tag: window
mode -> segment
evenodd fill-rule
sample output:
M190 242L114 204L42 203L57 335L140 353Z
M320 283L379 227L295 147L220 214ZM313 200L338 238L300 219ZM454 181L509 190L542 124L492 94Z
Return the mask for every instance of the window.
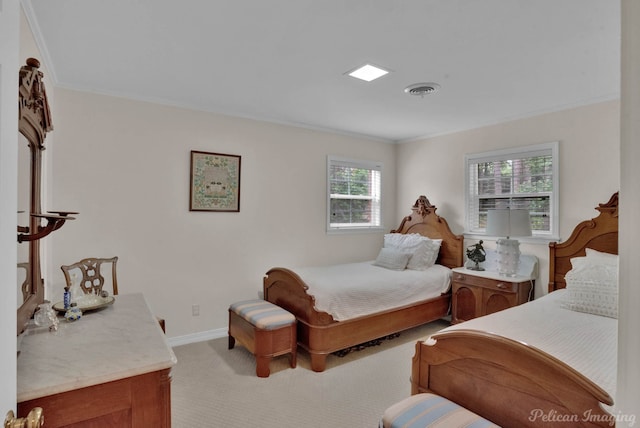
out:
M368 230L381 228L381 182L382 164L378 162L352 160L328 156L328 204L327 231L350 230Z
M533 236L551 239L558 239L558 149L558 142L468 155L465 156L466 170L466 234L484 234L486 229L487 210L496 208L529 209Z

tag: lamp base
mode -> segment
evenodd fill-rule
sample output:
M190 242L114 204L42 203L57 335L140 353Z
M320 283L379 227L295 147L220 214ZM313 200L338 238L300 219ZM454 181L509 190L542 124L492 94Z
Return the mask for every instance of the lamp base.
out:
M512 277L517 276L519 265L520 252L519 247L519 240L508 239L501 239L497 240L496 245L498 272L501 275Z

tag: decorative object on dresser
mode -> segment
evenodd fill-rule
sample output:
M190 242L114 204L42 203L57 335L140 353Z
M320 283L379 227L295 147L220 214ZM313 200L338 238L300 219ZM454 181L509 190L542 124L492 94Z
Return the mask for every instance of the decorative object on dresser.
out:
M498 239L496 243L498 255L498 272L503 275L508 276L513 276L517 274L520 255L519 244L518 240L509 238L516 237L531 236L531 228L529 211L524 209L490 209L487 213L487 222L486 233L491 236L502 237L506 238Z
M565 419L553 425L565 425L569 420L572 427L609 427L615 424L616 416L612 407L616 390L617 336L617 320L610 315L604 316L569 307L571 275L582 265L599 269L618 256L618 194L614 193L609 202L598 205L599 216L578 224L564 243L550 243L549 274L549 293L528 303L446 328L424 340L418 341L413 359L411 380L413 393L430 392L442 396L501 426L540 427L542 415L562 415ZM598 283L589 283L589 293L597 294ZM607 299L610 291L608 284L602 284ZM495 397L509 397L506 402Z
M516 276L506 277L495 271L470 271L465 268L454 268L452 279L452 320L453 324L496 312L525 303L530 300L533 292L534 282L534 276Z
M436 214L436 209L425 196L419 196L412 208L412 213L404 218L398 228L385 236L385 246L380 250L390 250L397 255L404 252L393 247L405 238L408 242L406 249L413 248L411 258L394 268L405 270L397 270L376 266L381 257L375 261L293 270L279 267L269 270L264 279L264 299L276 304L294 315L298 322L298 346L310 353L312 370L320 372L325 369L327 355L337 351L448 316L451 295L449 289L450 268L462 266L464 255L463 236L453 234L445 219ZM432 275L443 278L429 297L413 298L384 309L378 308L372 311L364 311L359 315L342 318L318 309L318 305L335 298L335 292L346 292L358 281L362 281L362 273L378 275L360 289L361 294L381 292L381 287L386 287L385 299L358 299L355 303L372 300L377 306L388 303L387 297L393 298L403 293L397 293L399 275L403 277ZM315 273L314 280L328 282L323 289L324 299L319 298L310 289L311 284L300 272ZM371 283L383 276L394 283L377 284L375 290ZM343 272L343 268L362 268L362 270ZM329 272L336 275L327 280ZM331 292L324 292L328 288L332 288ZM425 262L422 266L419 261Z

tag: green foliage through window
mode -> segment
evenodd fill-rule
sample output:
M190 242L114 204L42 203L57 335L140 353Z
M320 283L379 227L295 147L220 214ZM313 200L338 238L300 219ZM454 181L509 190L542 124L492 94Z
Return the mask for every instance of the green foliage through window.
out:
M329 209L329 229L375 227L380 227L380 201L381 165L369 162L339 159L330 157L328 163Z
M467 183L467 231L481 233L486 229L487 210L504 208L515 209L529 209L534 235L550 235L554 233L557 193L557 164L557 142L518 149L500 151L466 156L468 178Z

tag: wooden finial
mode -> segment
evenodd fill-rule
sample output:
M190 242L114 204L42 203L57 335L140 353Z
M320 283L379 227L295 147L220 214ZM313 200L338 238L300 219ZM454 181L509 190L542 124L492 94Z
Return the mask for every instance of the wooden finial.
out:
M40 67L40 61L35 58L29 58L26 60L26 64L31 67L38 68Z

